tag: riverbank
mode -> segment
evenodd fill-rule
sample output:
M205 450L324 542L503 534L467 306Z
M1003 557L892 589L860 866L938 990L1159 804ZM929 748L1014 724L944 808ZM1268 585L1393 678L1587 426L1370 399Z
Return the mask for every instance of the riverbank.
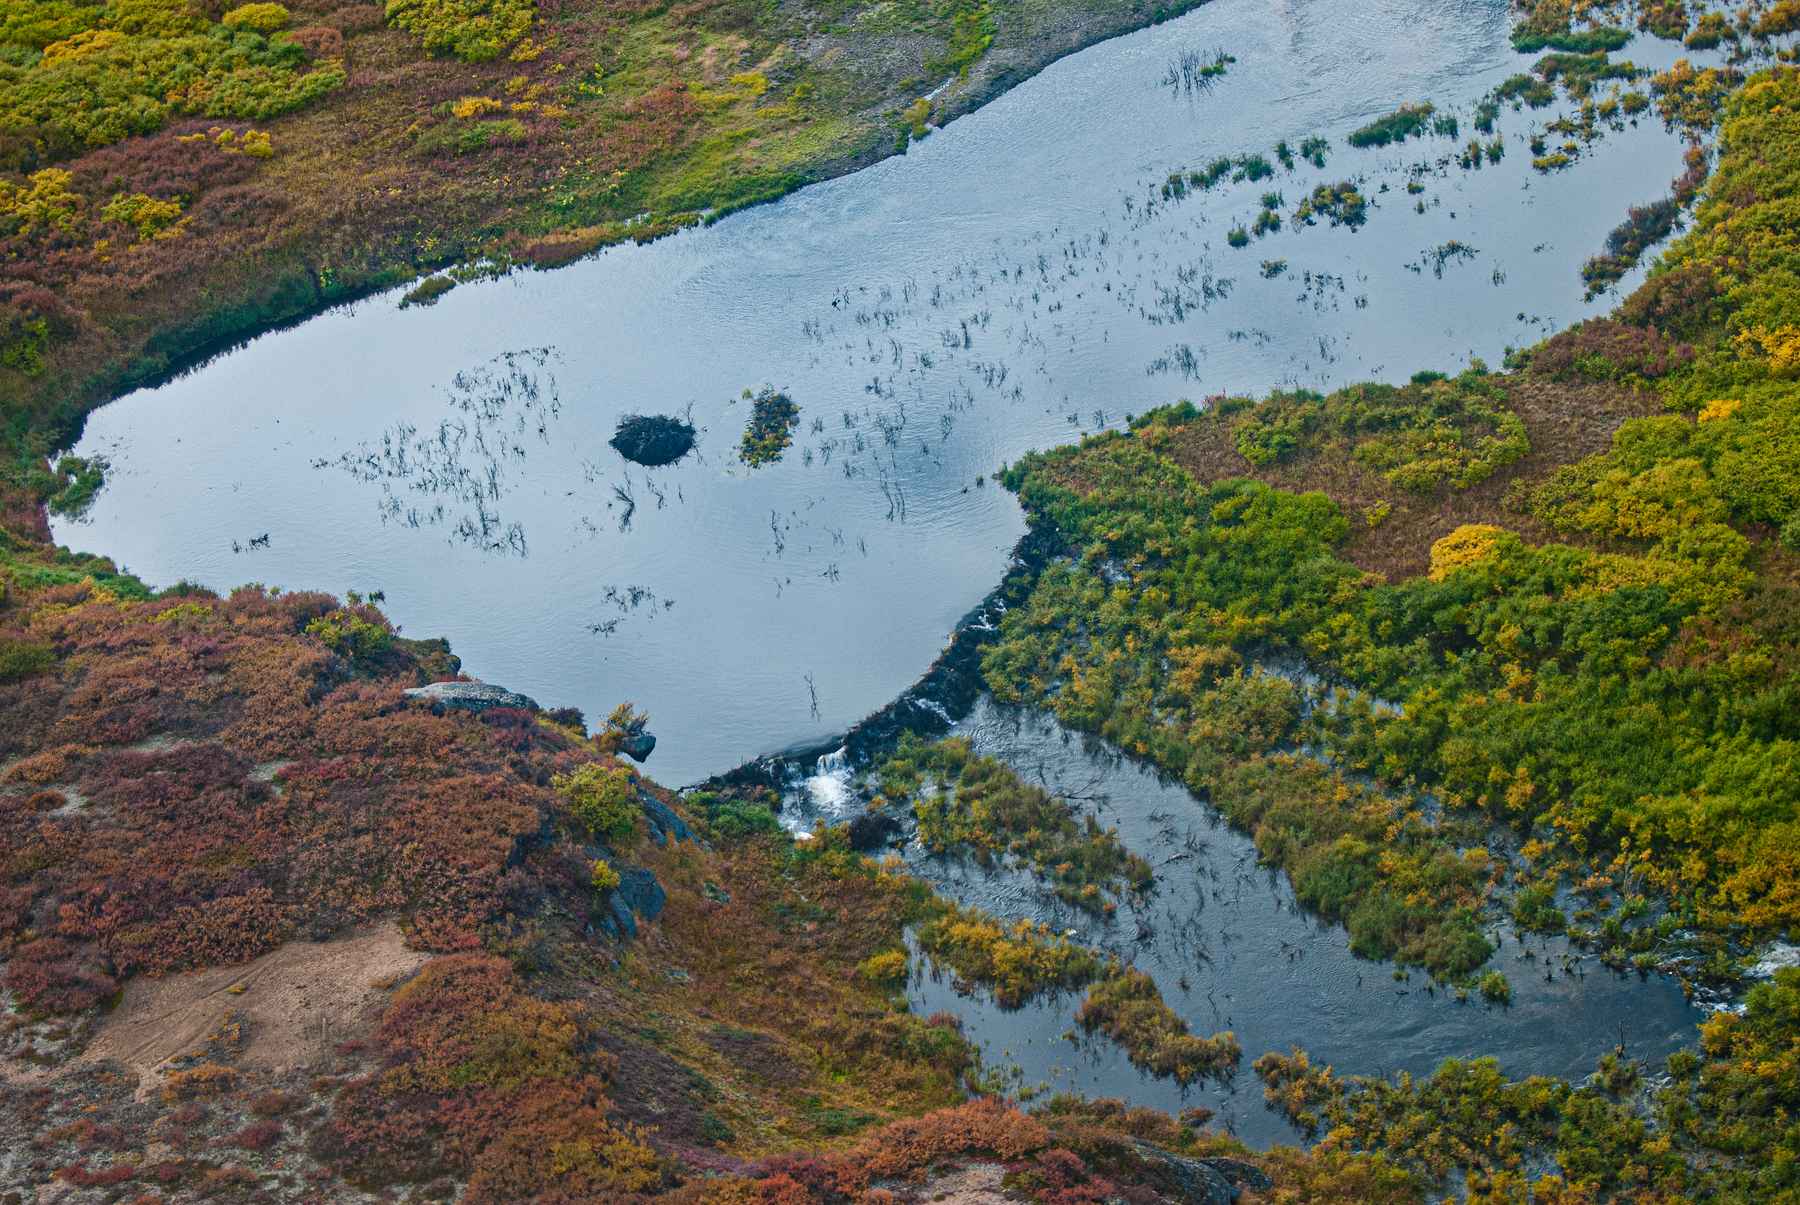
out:
M499 47L440 44L435 52L371 11L301 3L268 18L267 36L220 25L212 33L250 45L308 85L304 95L244 107L157 104L123 142L105 126L70 132L25 108L29 88L145 87L122 65L70 82L41 50L63 27L11 33L30 66L0 99L0 119L41 139L0 148L0 411L13 481L46 490L33 459L72 441L91 407L254 335L444 266L453 270L418 294L428 304L457 282L514 266L557 266L615 241L653 237L875 163L1077 49L1192 8L1130 0L1006 0L935 7L690 5L677 10L617 5L579 11L543 5ZM146 36L160 53L196 53ZM121 37L102 27L80 36Z

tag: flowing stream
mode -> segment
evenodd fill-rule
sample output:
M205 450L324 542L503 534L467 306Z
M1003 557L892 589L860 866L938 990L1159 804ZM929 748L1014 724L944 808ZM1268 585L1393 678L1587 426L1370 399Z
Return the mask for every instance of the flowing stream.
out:
M1312 0L1267 4L1218 0L1180 19L1082 51L881 165L645 247L620 247L568 268L461 285L430 308L401 308L398 289L268 335L93 414L77 451L110 460L109 482L86 518L56 523L58 540L112 557L149 580L378 591L407 632L449 637L471 675L598 716L628 697L650 712L660 743L650 770L667 783L688 783L752 757L838 732L913 681L960 616L997 580L1023 527L1016 502L987 480L1001 463L1178 398L1454 370L1613 304L1584 301L1576 268L1631 205L1658 198L1681 166L1679 143L1650 116L1609 133L1562 173L1533 172L1526 134L1566 107L1501 115L1505 158L1474 171L1456 165L1478 97L1532 61L1510 50L1505 0ZM1317 135L1331 140L1330 160L1164 202L1157 193L1167 173ZM628 465L606 444L620 416L686 412L702 430L696 455L657 471ZM802 408L794 445L781 462L752 471L735 456L751 388L784 388ZM1356 151L1343 135L1401 103L1421 99L1459 116L1462 134ZM1355 179L1374 204L1362 229L1294 225L1291 211L1317 182ZM1283 229L1233 249L1226 233L1255 219L1264 192L1279 193ZM1237 60L1209 86L1183 87L1176 67L1223 51ZM1621 54L1645 66L1666 65L1679 49L1640 39Z
M1614 974L1558 937L1521 938L1506 931L1489 966L1507 974L1514 999L1502 1008L1473 993L1461 1004L1418 971L1398 980L1392 964L1353 957L1343 930L1301 909L1285 875L1259 865L1254 843L1186 790L1099 740L1072 732L1044 712L998 704L985 696L955 727L974 747L1117 829L1123 844L1152 862L1157 882L1141 901L1126 900L1107 920L1063 903L1027 869L986 870L960 857L933 856L910 838L903 851L910 868L947 895L1009 919L1030 917L1152 973L1167 1003L1199 1034L1234 1031L1245 1053L1235 1077L1183 1087L1136 1070L1109 1038L1083 1035L1073 1020L1081 992L1037 1000L1020 1009L1001 1009L984 990L958 994L951 977L916 957L909 995L915 1012L954 1012L991 1066L1013 1071L1018 1086L1116 1097L1173 1111L1199 1104L1215 1111L1219 1123L1255 1145L1303 1138L1263 1103L1262 1084L1250 1067L1260 1053L1300 1047L1344 1074L1430 1073L1444 1058L1497 1057L1506 1073L1586 1078L1601 1053L1619 1046L1655 1071L1670 1052L1692 1043L1699 1014L1669 975ZM860 812L849 767L823 758L784 806L783 822L801 831Z

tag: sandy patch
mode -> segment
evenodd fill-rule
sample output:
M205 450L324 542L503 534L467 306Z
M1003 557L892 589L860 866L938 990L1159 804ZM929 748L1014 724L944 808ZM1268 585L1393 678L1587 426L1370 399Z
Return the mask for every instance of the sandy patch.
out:
M999 1164L982 1163L970 1166L949 1174L933 1178L924 1185L915 1199L922 1202L932 1202L938 1205L1016 1205L1020 1198L1006 1191L1002 1185L1006 1169Z
M103 1020L81 1060L117 1059L139 1074L141 1094L153 1087L159 1068L173 1058L203 1048L230 1018L242 1022L243 1042L237 1064L276 1072L315 1064L337 1044L367 1030L393 988L427 961L430 955L406 948L397 925L388 924L322 943L293 942L243 965L131 981L119 1006Z

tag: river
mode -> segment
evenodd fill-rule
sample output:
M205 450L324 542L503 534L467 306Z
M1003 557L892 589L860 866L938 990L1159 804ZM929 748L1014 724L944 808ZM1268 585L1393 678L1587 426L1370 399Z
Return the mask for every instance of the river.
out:
M1157 883L1142 899L1127 898L1105 919L1064 903L1026 868L985 869L959 856L932 856L910 836L902 851L910 869L946 895L1003 917L1036 919L1153 974L1166 1002L1199 1034L1234 1031L1245 1055L1234 1077L1182 1086L1135 1069L1109 1038L1084 1035L1074 1021L1080 991L1040 998L1019 1009L1001 1009L986 991L958 992L952 975L915 956L908 995L916 1013L955 1013L991 1068L1013 1075L1016 1087L1116 1097L1173 1112L1197 1104L1213 1110L1220 1125L1259 1147L1305 1137L1264 1104L1262 1084L1250 1065L1263 1052L1300 1048L1344 1075L1430 1074L1445 1058L1495 1057L1507 1073L1586 1078L1600 1054L1619 1045L1657 1074L1669 1053L1692 1044L1702 1013L1688 1003L1673 976L1613 972L1560 937L1520 936L1504 923L1489 930L1499 945L1487 968L1504 971L1513 991L1509 1005L1490 1004L1473 991L1465 1003L1418 971L1396 979L1394 964L1352 956L1343 929L1302 909L1285 874L1260 865L1253 841L1188 791L1100 740L1073 732L1042 711L1001 705L984 696L955 727L973 746L1118 831L1122 844L1151 861ZM847 768L830 759L790 789L782 822L800 832L862 811Z
M77 451L110 460L109 482L86 517L55 523L57 540L108 555L149 580L375 591L408 633L448 636L472 675L596 716L627 697L651 713L660 742L651 771L677 785L842 729L911 683L960 617L998 578L1023 525L1016 502L983 478L1027 449L1061 443L1176 398L1453 370L1612 304L1584 301L1576 269L1630 204L1657 198L1680 167L1680 145L1651 118L1609 134L1563 173L1534 173L1524 133L1564 108L1502 115L1505 159L1472 172L1455 165L1476 98L1532 60L1509 49L1504 1L1338 0L1260 5L1220 0L1183 18L1082 51L878 166L646 246L622 246L568 268L461 285L430 308L401 308L398 289L253 340L173 380L125 396L91 416ZM1315 135L1332 140L1330 160L1163 204L1156 189L1170 171ZM1293 224L1240 250L1225 238L1275 190L1287 215L1315 182L1356 178L1375 204L1361 230ZM702 430L697 454L658 471L629 466L606 444L619 417L632 412L688 413ZM735 458L750 388L784 388L802 408L797 441L781 462L752 471ZM1400 103L1426 99L1461 117L1462 135L1354 151L1342 136ZM1192 92L1164 81L1180 54L1236 56L1212 86ZM1622 56L1660 66L1677 51L1640 38Z

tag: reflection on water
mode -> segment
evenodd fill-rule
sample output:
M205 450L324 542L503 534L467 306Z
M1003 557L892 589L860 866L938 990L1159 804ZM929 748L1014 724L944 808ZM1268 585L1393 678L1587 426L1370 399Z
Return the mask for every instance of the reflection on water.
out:
M1558 938L1502 936L1492 965L1508 974L1515 995L1509 1008L1455 1000L1419 973L1397 981L1392 964L1355 959L1342 929L1311 917L1298 905L1286 877L1258 864L1254 844L1186 791L1104 744L1069 731L1045 713L1002 706L985 697L957 728L975 747L1117 828L1125 845L1153 862L1158 883L1143 901L1125 901L1109 921L1063 903L1028 872L983 870L969 861L928 855L914 842L904 851L911 868L947 895L1006 917L1037 919L1118 955L1154 976L1166 1000L1202 1035L1230 1028L1246 1054L1234 1081L1188 1088L1141 1074L1110 1041L1081 1036L1073 1020L1078 994L1004 1012L983 997L959 997L947 977L918 971L909 994L915 1011L957 1013L993 1063L1015 1063L1025 1085L1042 1084L1172 1109L1205 1104L1244 1139L1261 1144L1299 1139L1282 1118L1266 1109L1251 1064L1262 1052L1301 1045L1343 1074L1427 1073L1447 1057L1495 1056L1510 1075L1546 1074L1582 1079L1600 1054L1617 1046L1654 1063L1692 1040L1699 1016L1668 976L1616 975ZM855 814L862 803L842 784L825 800L819 784L836 770L822 765L783 820L799 828Z
M57 523L59 540L111 555L151 580L377 590L410 633L448 636L472 674L597 716L627 697L654 716L657 775L678 784L843 728L888 700L932 660L955 621L999 579L1022 525L1017 505L990 480L999 464L1180 397L1408 375L1488 358L1607 303L1584 303L1576 267L1631 205L1656 197L1681 167L1680 143L1651 120L1613 130L1566 172L1535 174L1524 144L1562 108L1501 114L1499 131L1517 151L1475 172L1456 166L1457 140L1432 136L1380 150L1349 149L1344 134L1405 100L1461 112L1528 60L1510 50L1505 0L1328 0L1275 6L1218 0L1193 14L1074 55L896 159L648 247L625 246L566 269L461 285L432 307L399 309L397 291L260 339L168 385L135 394L93 416L79 450L109 457L112 477L84 524ZM699 429L697 453L663 469L629 465L607 444L624 414L686 414ZM736 456L753 393L767 385L801 406L794 444L780 462L751 471ZM1352 179L1371 205L1360 229L1295 216L1316 184ZM1254 154L1273 168L1164 201L1169 173ZM1235 249L1229 232L1255 223L1271 192L1283 225ZM1624 52L1646 66L1668 61L1680 48L1640 42ZM1223 53L1236 60L1192 88L1181 82ZM1278 140L1301 151L1279 167Z

